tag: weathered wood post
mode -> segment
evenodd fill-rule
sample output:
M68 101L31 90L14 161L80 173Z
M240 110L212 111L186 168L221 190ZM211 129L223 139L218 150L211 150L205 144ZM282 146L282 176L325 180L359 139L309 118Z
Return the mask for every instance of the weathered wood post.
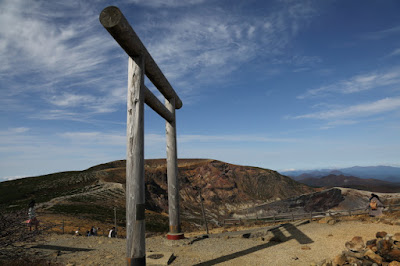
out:
M145 195L144 172L144 56L137 56L139 57L129 58L128 71L128 87L127 110L127 150L126 173L126 213L127 219L126 223L127 247L127 265L145 265Z
M165 106L169 111L172 115L174 121L166 121L167 153L167 169L168 191L169 217L169 233L167 234L167 238L172 240L183 239L184 235L181 231L180 223L179 190L178 170L177 161L177 148L176 131L175 98L171 98L169 99L165 99Z

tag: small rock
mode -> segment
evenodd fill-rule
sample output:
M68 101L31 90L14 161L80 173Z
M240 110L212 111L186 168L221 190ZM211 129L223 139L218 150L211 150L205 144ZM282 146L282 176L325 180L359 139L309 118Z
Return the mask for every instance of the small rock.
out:
M332 237L333 235L334 234L329 234L328 237Z
M352 251L360 251L364 249L365 247L364 241L363 241L362 237L358 236L355 236L351 241L347 242L346 241L345 247Z
M363 252L351 251L344 251L343 253L347 258L352 257L356 258L361 259L363 258L364 254Z
M305 245L300 247L302 248L300 249L305 250L311 250L311 247Z
M341 266L345 264L347 260L346 256L343 254L339 254L341 255L337 255L333 260L333 264L336 265L337 265Z
M242 238L250 238L251 234L250 233L246 233L242 235Z
M337 223L338 221L338 220L331 218L333 219L331 219L326 222L330 225L333 225Z
M392 248L392 244L391 241L387 240L379 240L377 244L377 251L381 256L388 254Z
M368 249L364 254L364 256L368 258L375 263L379 264L378 265L382 264L383 259L382 258L381 256L373 252L372 250Z
M390 251L389 251L386 257L387 259L388 257L389 261L393 260L394 261L399 261L400 263L400 250L398 249L394 249Z
M366 247L369 248L374 247L372 246L376 246L377 242L377 239L371 239L373 240L368 240L366 243Z
M389 263L388 266L400 266L400 262L396 261L393 261Z
M355 265L360 266L364 265L362 260L354 257L346 257L348 263L350 263L350 265Z
M376 238L384 238L387 234L387 232L383 231L381 232L377 232L376 234Z
M393 237L391 238L395 241L400 241L400 233L395 233Z
M227 235L225 237L224 235L224 240L227 240L231 237Z

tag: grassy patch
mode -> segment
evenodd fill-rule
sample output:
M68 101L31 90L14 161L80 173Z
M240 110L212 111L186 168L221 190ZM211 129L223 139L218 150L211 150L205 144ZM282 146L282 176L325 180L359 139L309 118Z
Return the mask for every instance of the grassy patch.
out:
M56 205L49 209L54 213L66 215L72 215L76 217L93 219L102 222L114 223L114 209L109 207L95 204L96 205L80 204L64 204L62 205ZM145 217L146 227L146 231L151 232L168 232L169 228L169 222L168 217L162 215L157 213L146 213ZM117 208L117 225L124 227L126 226L126 212L124 208Z

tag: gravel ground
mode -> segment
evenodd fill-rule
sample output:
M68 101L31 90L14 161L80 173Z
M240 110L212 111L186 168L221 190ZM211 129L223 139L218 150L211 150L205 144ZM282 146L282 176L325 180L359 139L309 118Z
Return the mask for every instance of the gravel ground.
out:
M374 238L377 231L385 231L390 234L400 233L400 225L385 224L372 219L364 221L341 221L332 225L325 223L313 222L296 226L291 224L287 224L268 232L271 227L266 228L261 227L254 230L250 238L243 238L241 233L221 234L212 234L210 238L195 237L193 233L187 235L188 239L176 241L166 240L164 236L150 237L146 239L146 246L147 254L161 252L171 252L176 257L170 265L283 265L287 266L294 265L308 265L319 262L324 259L332 259L345 249L345 242L350 240L355 236L361 236L366 241ZM112 239L104 237L90 237L66 235L49 235L43 240L32 243L21 243L20 246L35 256L46 258L53 263L63 265L126 265L126 239Z

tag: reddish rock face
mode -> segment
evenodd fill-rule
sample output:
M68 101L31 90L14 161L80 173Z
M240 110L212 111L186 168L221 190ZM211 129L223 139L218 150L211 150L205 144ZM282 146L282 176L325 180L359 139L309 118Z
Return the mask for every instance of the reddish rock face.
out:
M218 217L227 215L232 211L228 207L242 204L255 205L264 201L278 198L283 199L316 191L309 187L271 170L253 167L234 165L215 160L195 159L183 159L178 161L178 176L180 184L181 206L182 212L193 216L200 214L200 205L199 192L202 195L207 213ZM167 173L166 160L146 160L145 165L146 198L148 207L155 210L168 212Z

